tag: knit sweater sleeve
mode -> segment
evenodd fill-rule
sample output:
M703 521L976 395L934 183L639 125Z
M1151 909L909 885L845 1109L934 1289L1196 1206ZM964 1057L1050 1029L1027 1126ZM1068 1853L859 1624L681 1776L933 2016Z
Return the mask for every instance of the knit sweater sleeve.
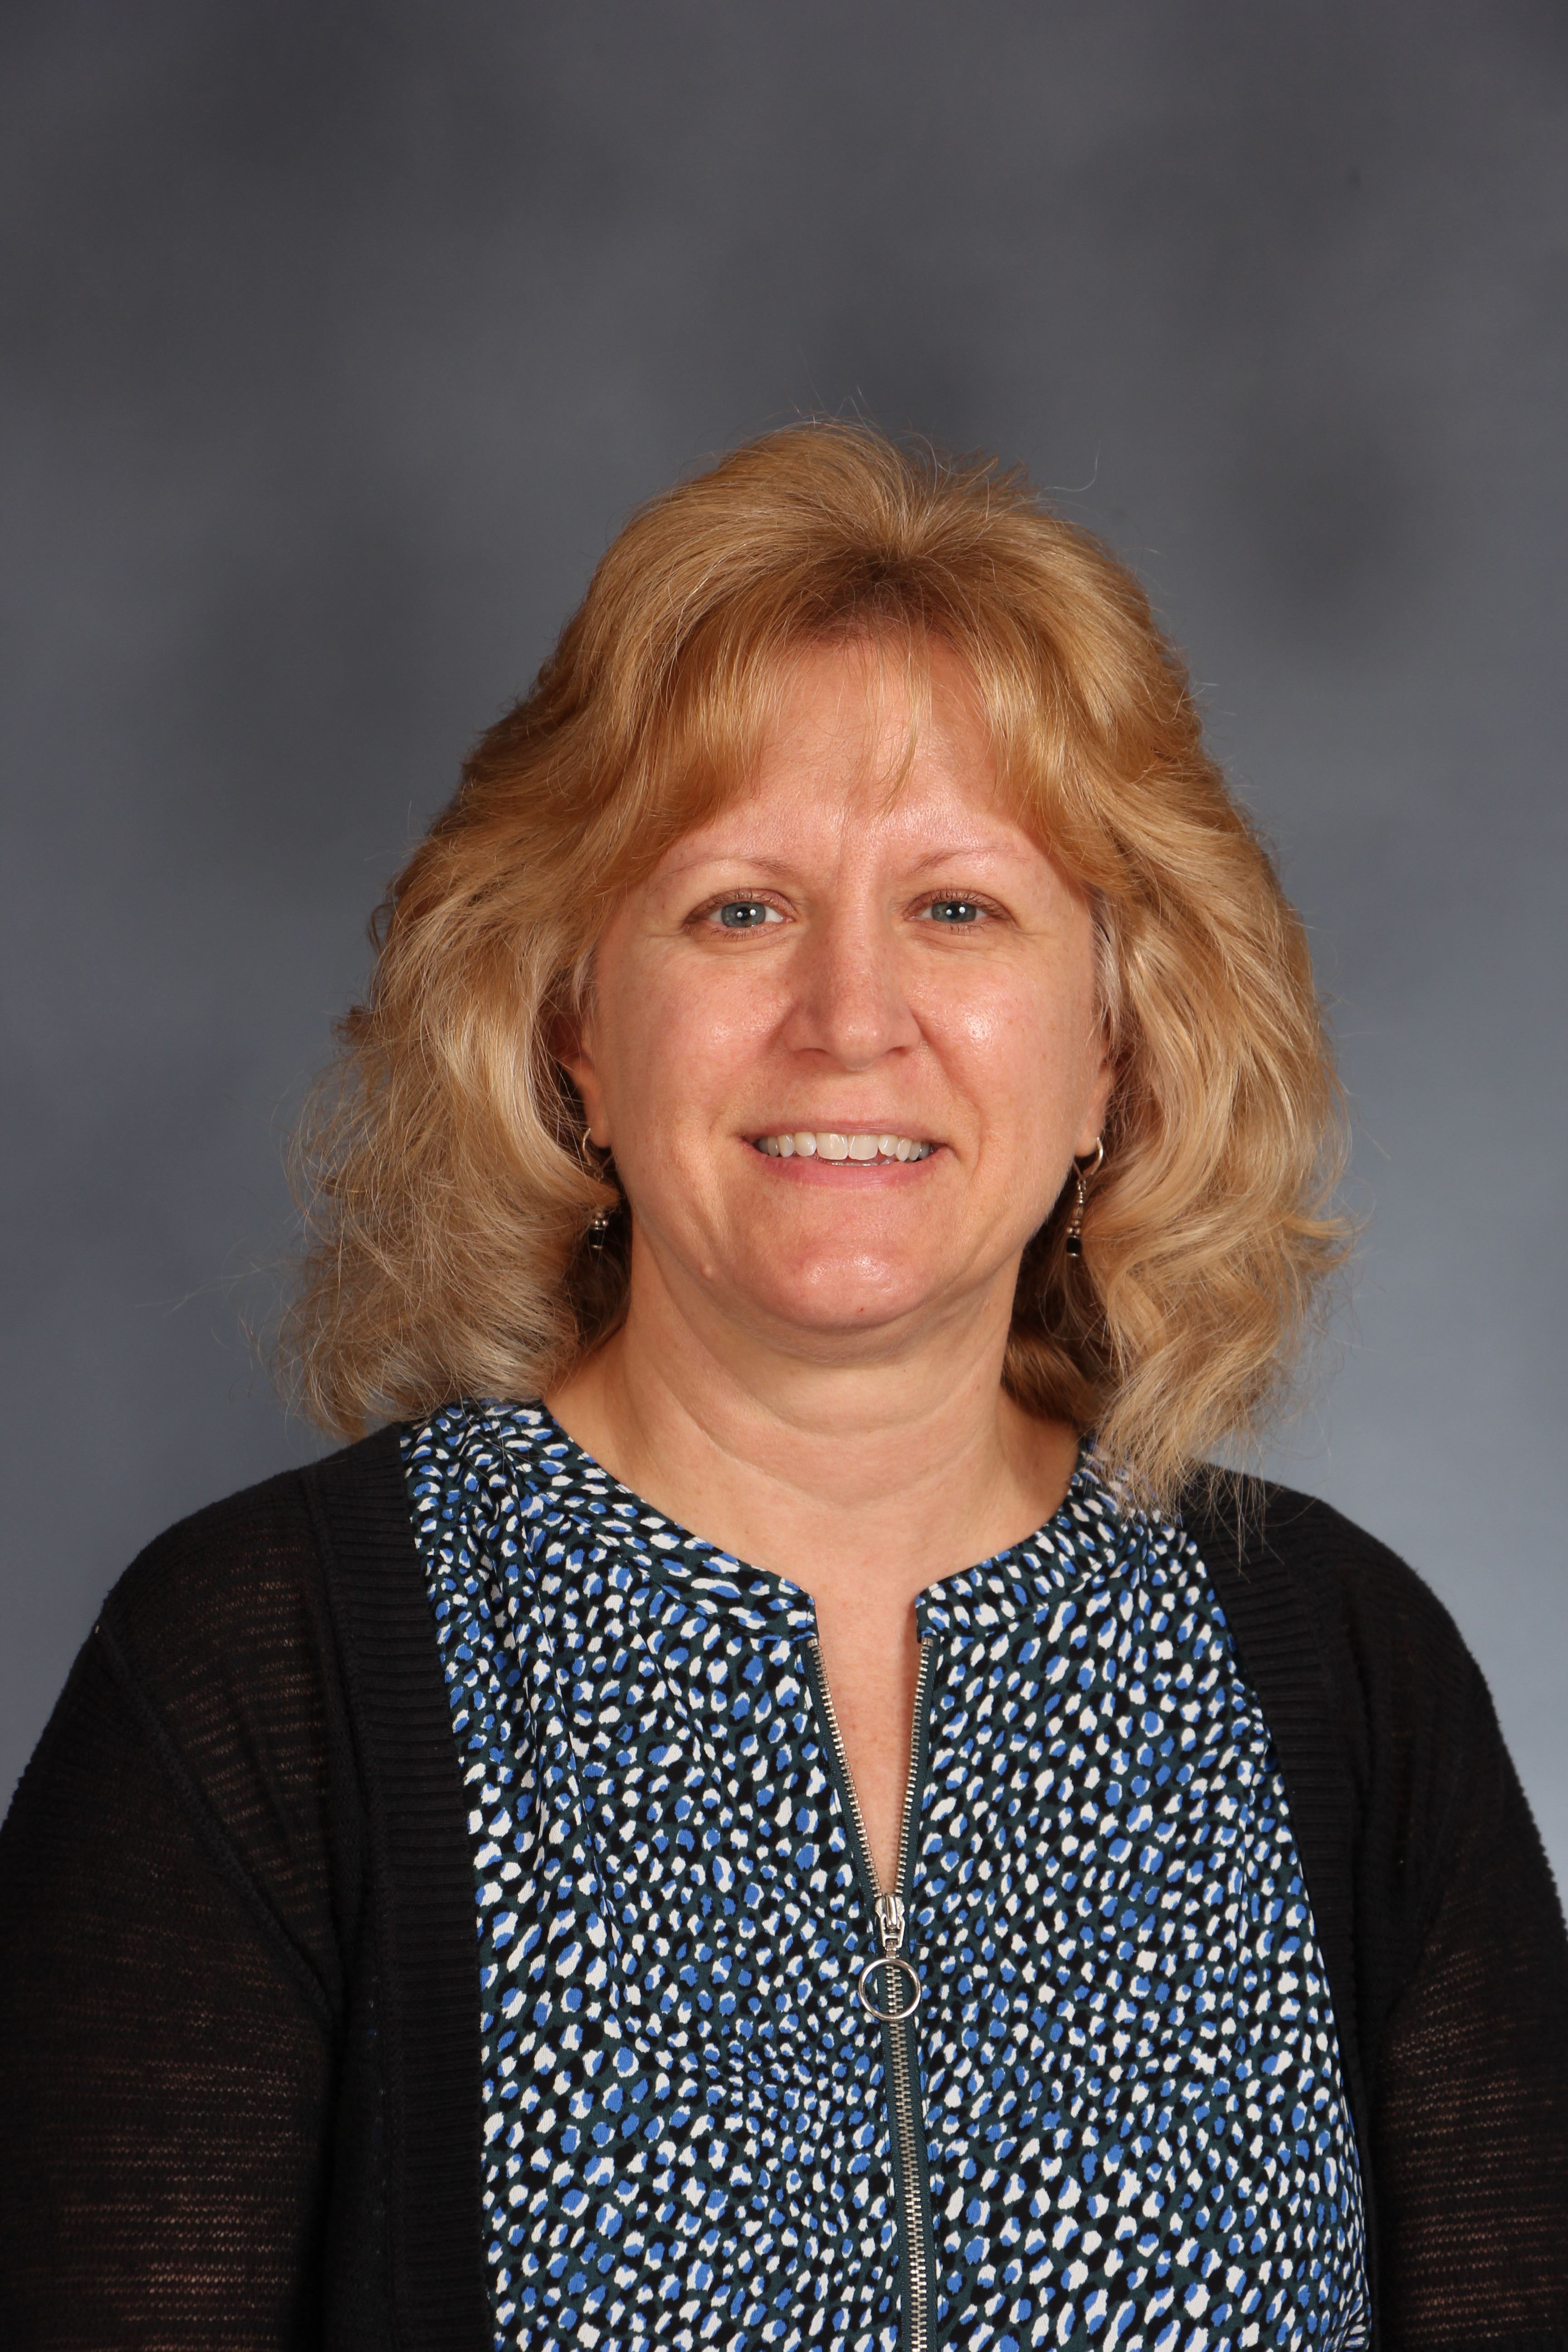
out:
M1275 1740L1333 1997L1341 2058L1355 2112L1371 2229L1375 2352L1568 2352L1568 1936L1549 1867L1479 1670L1437 1598L1393 1551L1321 1501L1280 1487L1218 1480L1196 1488L1187 1509Z
M76 1666L0 1834L0 2334L14 2352L132 2344L267 2350L319 2342L334 2081L344 1990L343 1953L354 1935L356 1859L335 1832L328 1654L310 1588L311 1538L297 1481L280 1480L177 1528L147 1552L112 1594Z
M1402 1969L1389 1971L1372 2092L1383 2245L1384 2342L1410 2347L1568 2347L1568 1941L1542 1844L1478 1667L1464 1654L1451 1706L1452 1769L1429 1866L1414 1874L1410 1946Z
M1342 1824L1343 1864L1321 1852L1325 1916L1336 1937L1342 1913L1352 1959L1341 1989L1360 2056L1375 2228L1377 2341L1384 2352L1568 2351L1568 1936L1549 1866L1480 1672L1447 1612L1405 1562L1324 1505L1275 1491L1267 1532L1308 1607L1330 1704L1325 1747L1340 1759L1347 1801L1326 1815Z

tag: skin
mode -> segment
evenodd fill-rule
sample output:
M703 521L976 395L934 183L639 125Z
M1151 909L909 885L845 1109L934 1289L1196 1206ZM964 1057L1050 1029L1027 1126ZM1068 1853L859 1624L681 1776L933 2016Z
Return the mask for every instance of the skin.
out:
M596 951L591 1015L559 1043L595 1144L611 1150L633 1214L629 1308L621 1329L546 1400L569 1435L674 1521L810 1592L846 1748L881 1883L891 1885L907 1774L918 1652L913 1601L922 1588L1029 1535L1059 1507L1077 1457L1078 1432L1026 1413L1002 1391L1002 1365L1021 1253L1102 1128L1111 1079L1095 1002L1093 931L1088 901L998 803L991 752L955 656L932 648L931 711L901 782L910 714L900 666L856 644L804 650L786 666L777 722L746 792L673 849L615 914ZM929 1160L888 1168L763 1156L753 1139L793 1129L890 1131L937 1144ZM721 919L724 906L751 908L741 929Z

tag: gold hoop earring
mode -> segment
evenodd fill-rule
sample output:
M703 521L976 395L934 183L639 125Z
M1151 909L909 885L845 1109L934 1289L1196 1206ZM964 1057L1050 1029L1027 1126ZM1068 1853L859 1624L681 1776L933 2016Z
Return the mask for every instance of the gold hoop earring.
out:
M1088 1159L1087 1166L1082 1165L1075 1159L1073 1167L1076 1198L1064 1242L1064 1250L1067 1256L1081 1260L1082 1254L1081 1226L1086 1203L1087 1185L1100 1171L1105 1156L1102 1138L1097 1138L1092 1158Z

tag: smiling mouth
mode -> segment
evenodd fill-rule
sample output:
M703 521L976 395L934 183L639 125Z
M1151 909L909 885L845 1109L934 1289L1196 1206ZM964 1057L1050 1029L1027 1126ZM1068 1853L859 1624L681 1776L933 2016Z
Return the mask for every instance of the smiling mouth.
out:
M933 1142L891 1132L863 1132L795 1130L761 1135L752 1139L754 1149L768 1156L781 1158L818 1158L826 1161L887 1165L925 1160L938 1148Z

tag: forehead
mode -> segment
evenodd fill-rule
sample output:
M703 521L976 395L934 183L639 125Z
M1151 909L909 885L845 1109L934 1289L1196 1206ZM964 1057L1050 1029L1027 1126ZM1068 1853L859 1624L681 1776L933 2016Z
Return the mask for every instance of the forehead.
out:
M917 766L929 777L944 774L977 797L994 791L995 761L978 691L970 672L943 641L929 638L858 637L795 647L774 667L758 746L758 766L763 774L780 766L826 768L837 782L892 793Z

